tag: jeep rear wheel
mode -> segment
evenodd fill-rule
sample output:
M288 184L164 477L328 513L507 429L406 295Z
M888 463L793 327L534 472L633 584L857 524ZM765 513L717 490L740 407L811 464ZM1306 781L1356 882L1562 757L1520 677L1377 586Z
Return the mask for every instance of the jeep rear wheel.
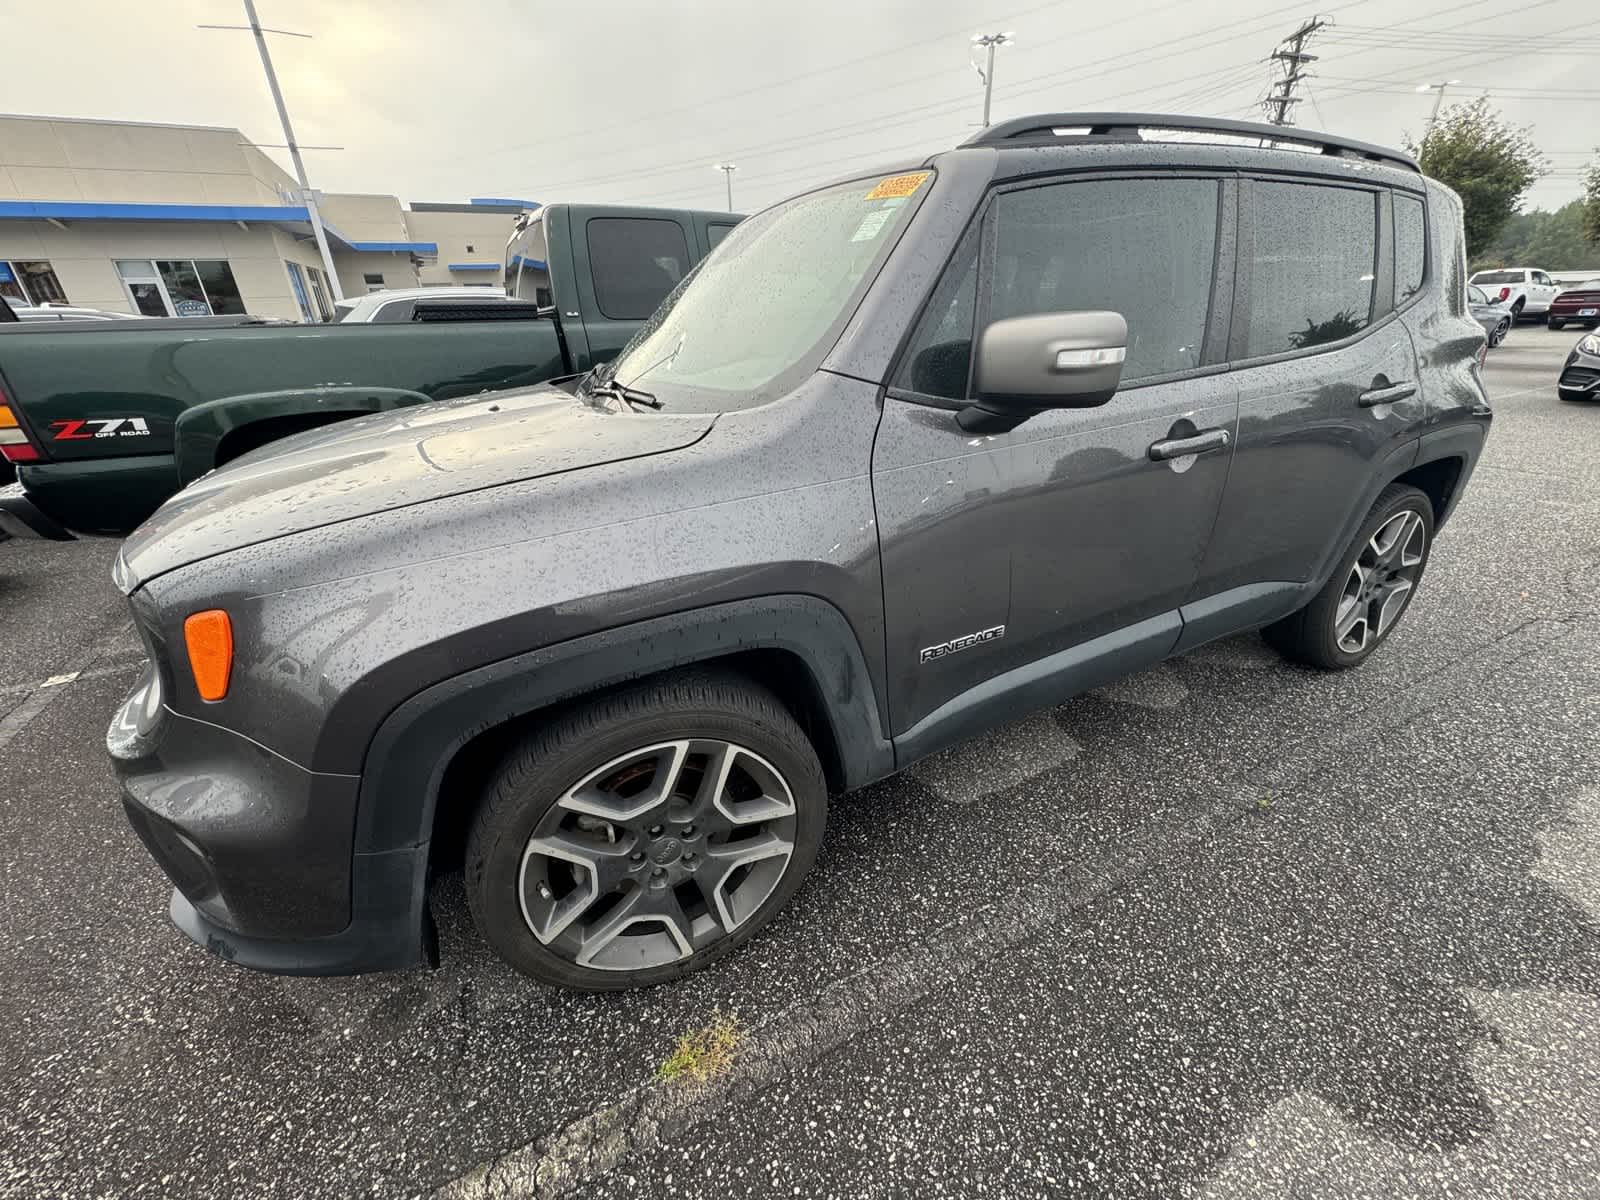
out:
M1408 607L1425 570L1433 536L1433 508L1427 496L1415 487L1393 484L1383 491L1329 580L1312 601L1295 614L1262 630L1267 641L1285 657L1324 669L1344 669L1360 664L1386 639Z
M487 789L467 841L466 878L469 903L481 933L510 965L544 983L603 991L662 982L698 969L747 940L786 903L814 862L826 817L826 784L816 753L793 718L774 695L733 675L686 674L635 687L567 712L509 755Z

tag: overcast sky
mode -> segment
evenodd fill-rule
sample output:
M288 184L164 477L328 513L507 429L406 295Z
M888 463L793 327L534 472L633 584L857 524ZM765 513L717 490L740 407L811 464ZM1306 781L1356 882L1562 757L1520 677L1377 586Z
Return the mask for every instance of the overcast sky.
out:
M301 142L344 147L307 155L314 185L333 191L392 192L407 200L458 200L479 196L723 206L722 160L736 162L735 206L749 212L823 178L951 146L971 133L981 118L981 81L968 62L970 36L981 29L1016 33L997 61L994 120L1034 112L1119 109L1259 117L1274 44L1314 13L1333 19L1310 48L1321 56L1298 123L1390 145L1420 134L1434 99L1411 90L1422 81L1458 79L1450 99L1488 92L1511 120L1528 125L1557 170L1534 189L1532 203L1551 208L1579 195L1578 170L1600 142L1600 39L1571 0L1324 0L1323 8L1268 0L1126 0L1109 6L1076 0L801 0L568 0L257 0L262 24L314 34L314 39L272 38L275 59ZM231 0L0 0L0 112L235 126L260 143L283 141L249 34L197 30L198 22L239 23L243 5Z

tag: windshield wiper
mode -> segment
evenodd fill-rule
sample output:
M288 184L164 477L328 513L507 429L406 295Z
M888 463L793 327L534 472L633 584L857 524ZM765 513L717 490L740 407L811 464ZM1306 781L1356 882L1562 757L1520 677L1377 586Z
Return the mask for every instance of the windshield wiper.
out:
M586 395L614 398L636 406L640 406L656 410L663 409L663 404L653 394L621 384L610 377L601 382L591 384L586 390Z

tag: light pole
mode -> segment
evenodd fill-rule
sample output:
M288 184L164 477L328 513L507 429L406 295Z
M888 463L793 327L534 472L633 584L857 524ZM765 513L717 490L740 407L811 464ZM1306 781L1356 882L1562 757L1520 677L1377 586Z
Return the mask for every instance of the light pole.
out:
M727 187L727 211L731 213L733 209L732 176L738 168L734 163L714 163L714 168L724 173Z
M260 25L253 0L243 0L249 26L200 25L201 28L236 30L247 29L254 35L271 94L278 112L303 199L328 282L336 301L344 298L326 237L316 193L310 186L301 154L278 82L264 35L266 31L302 38L310 35L275 29L266 30Z
M1417 86L1415 91L1420 94L1424 94L1430 91L1436 91L1436 97L1425 132L1430 131L1437 119L1447 87L1461 83L1459 78L1431 83L1425 83Z
M1009 44L1015 40L1015 33L1007 32L974 35L970 43L976 47L984 47L986 51L986 66L980 67L976 62L972 64L984 82L983 127L989 126L994 71L995 51L998 46Z

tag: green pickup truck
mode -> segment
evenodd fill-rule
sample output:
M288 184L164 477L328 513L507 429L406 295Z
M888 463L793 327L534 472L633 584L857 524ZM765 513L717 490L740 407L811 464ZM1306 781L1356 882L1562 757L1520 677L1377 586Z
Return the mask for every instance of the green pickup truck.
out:
M231 318L0 324L0 454L16 468L17 482L0 489L0 533L63 538L79 533L122 535L139 525L169 495L222 463L291 433L375 411L536 383L585 371L614 357L665 296L740 218L728 213L553 204L520 218L506 249L506 291L526 304L468 306L420 303L405 323L296 325Z

